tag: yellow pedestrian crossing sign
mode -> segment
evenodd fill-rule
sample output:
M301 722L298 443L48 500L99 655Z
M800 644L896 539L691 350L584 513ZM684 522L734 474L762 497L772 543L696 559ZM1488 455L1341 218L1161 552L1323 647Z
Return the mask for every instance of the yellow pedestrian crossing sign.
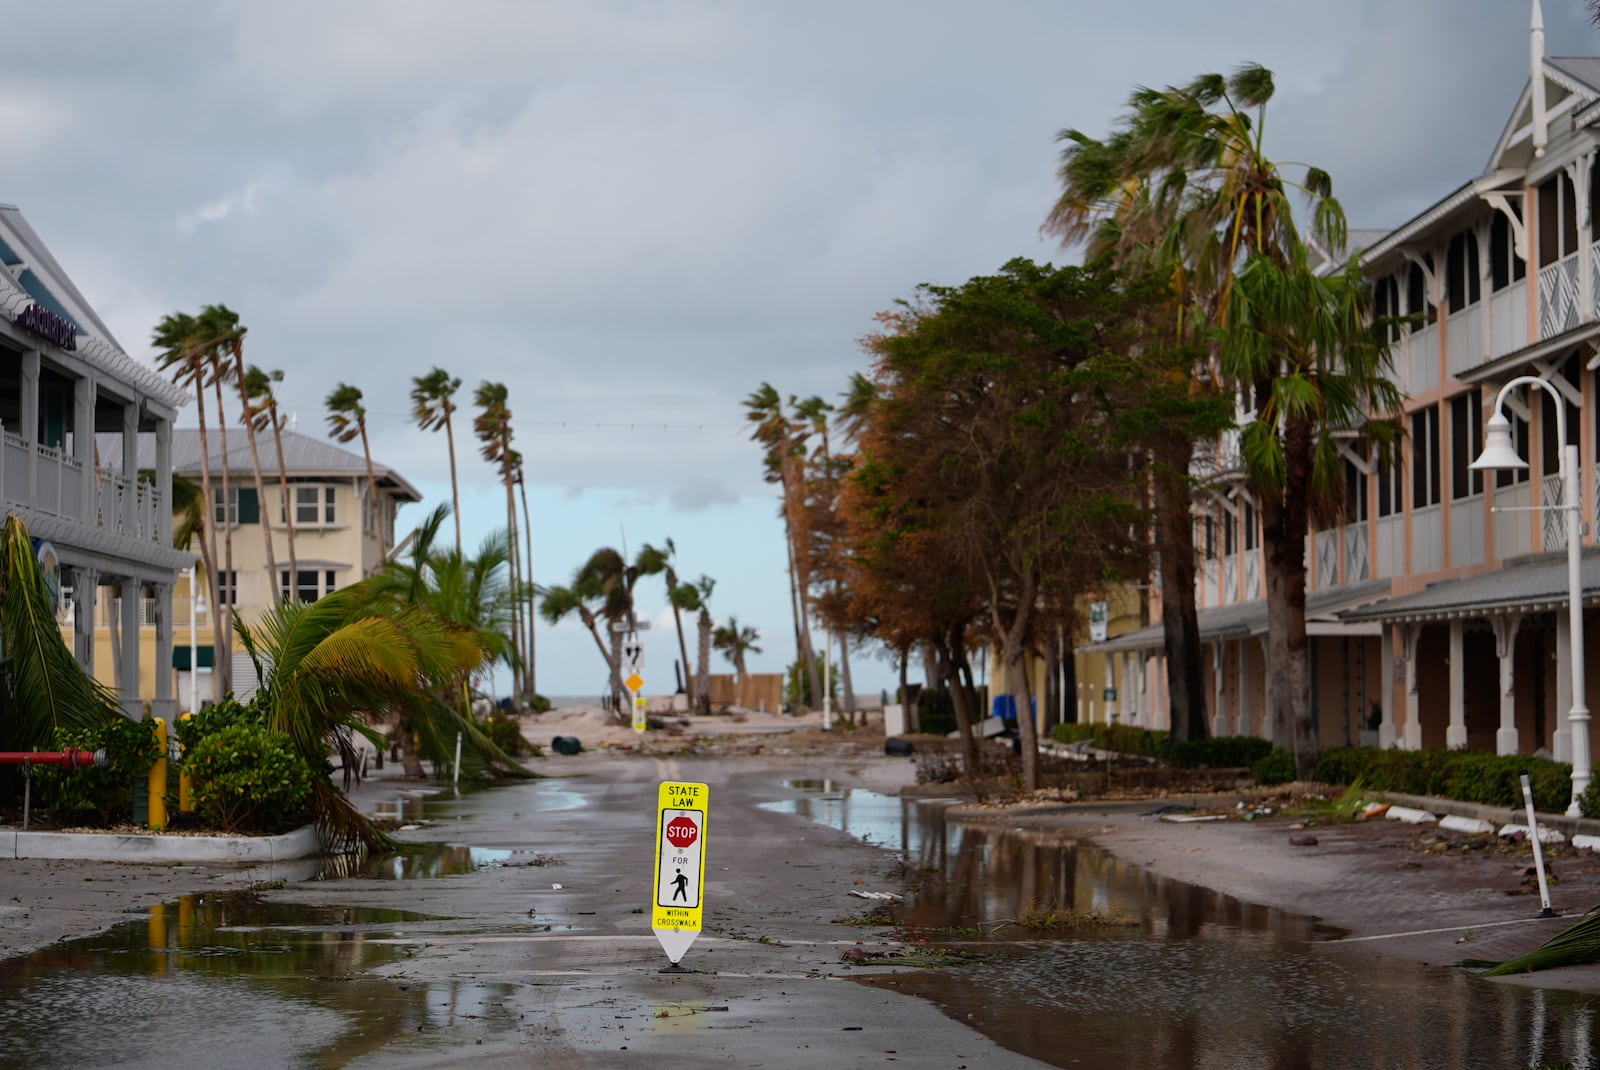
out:
M656 870L651 926L672 964L677 964L702 929L705 850L705 832L709 793L707 785L699 783L664 782L659 785L656 848Z

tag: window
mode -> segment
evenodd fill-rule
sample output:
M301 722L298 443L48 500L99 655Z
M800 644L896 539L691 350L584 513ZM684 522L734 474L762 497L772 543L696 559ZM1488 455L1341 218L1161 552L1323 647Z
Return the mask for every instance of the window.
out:
M1571 182L1564 172L1546 180L1538 189L1537 211L1538 263L1543 267L1577 251L1578 238L1575 193Z
M259 500L254 487L229 486L228 505L225 515L224 505L223 488L217 485L213 490L213 521L217 524L255 524L260 522Z
M237 570L219 570L217 575L218 583L218 594L222 604L232 606L237 605L237 594L238 574Z
M1447 297L1449 312L1456 313L1481 299L1481 280L1477 239L1473 231L1463 231L1454 235L1449 243L1446 264L1446 277Z
M1504 213L1496 211L1491 222L1490 239L1491 290L1497 292L1526 277L1526 264L1516 253L1513 230ZM1523 217L1519 207L1513 206L1514 213L1519 220Z
M1413 332L1421 331L1437 321L1438 309L1428 301L1426 281L1422 266L1413 263L1410 267L1407 278L1407 298L1406 313L1413 318L1408 329ZM1424 259L1431 270L1433 266L1431 255L1425 255Z
M1203 518L1203 546L1205 559L1210 560L1216 558L1216 522L1212 516L1208 515Z
M1252 503L1245 501L1243 509L1244 543L1244 549L1248 551L1256 549L1260 542L1257 522L1256 511Z
M1368 517L1367 484L1369 478L1354 463L1347 459L1343 463L1344 468L1345 496L1343 507L1343 520L1347 525L1366 521Z
M1561 449L1558 432L1556 403L1548 391L1539 390L1541 405L1541 468L1544 475L1558 474ZM1565 400L1566 444L1576 444L1579 440L1580 417L1578 408ZM1561 364L1559 374L1569 383L1581 383L1580 362L1574 354Z
M1377 280L1374 285L1374 318L1379 341L1393 343L1398 341L1401 335L1401 326L1396 320L1404 314L1399 302L1399 285L1397 279L1391 274Z
M295 516L294 521L297 527L330 526L336 524L336 487L323 485L296 485L293 489Z
M1380 518L1396 515L1402 511L1401 485L1401 468L1395 456L1385 459L1379 459L1377 466L1377 513Z
M291 590L290 578L291 574L290 570L284 569L279 572L279 593L282 598L293 598L302 602L314 602L321 596L337 589L336 570L299 569L296 574L296 582Z
M1223 506L1221 512L1223 555L1234 555L1237 551L1237 525L1234 513Z
M1411 422L1412 472L1412 505L1414 509L1429 507L1441 503L1438 406L1430 406L1412 414Z
M1451 399L1451 435L1452 499L1456 500L1483 493L1483 473L1469 468L1482 450L1482 400L1477 390Z

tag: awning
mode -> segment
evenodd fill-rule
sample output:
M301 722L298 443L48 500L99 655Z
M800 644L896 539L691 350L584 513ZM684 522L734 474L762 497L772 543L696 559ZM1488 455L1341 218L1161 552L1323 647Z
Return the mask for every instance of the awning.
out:
M1548 357L1558 357L1569 349L1600 338L1600 321L1583 324L1545 340L1523 347L1503 356L1464 371L1456 376L1459 381L1469 385L1506 379L1518 374L1530 364Z
M1383 599L1390 587L1389 580L1375 580L1312 591L1307 594L1307 633L1314 636L1377 635L1381 630L1378 625L1344 619L1339 612ZM1252 601L1202 609L1197 614L1201 643L1209 643L1265 635L1267 628L1267 607L1264 598ZM1164 629L1160 623L1110 637L1104 642L1082 644L1075 648L1078 653L1160 652L1164 647Z
M190 671L190 648L186 646L175 646L173 650L172 663L173 668L182 671ZM197 646L197 659L201 669L209 669L214 667L214 653L213 646L208 644Z
M1560 551L1513 560L1498 569L1472 577L1438 582L1420 591L1371 605L1353 608L1338 615L1346 622L1424 622L1546 612L1567 608L1569 597L1566 552ZM1582 555L1580 573L1584 605L1600 605L1600 552L1589 550Z

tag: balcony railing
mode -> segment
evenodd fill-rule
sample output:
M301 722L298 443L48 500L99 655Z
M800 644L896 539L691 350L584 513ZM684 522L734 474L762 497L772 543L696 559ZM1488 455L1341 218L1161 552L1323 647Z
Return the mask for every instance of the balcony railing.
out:
M165 506L167 496L156 486L128 478L111 469L97 468L90 476L81 462L64 450L43 444L31 444L0 426L0 500L15 502L40 512L164 545L170 529ZM86 494L85 481L91 477L95 482Z
M1578 326L1580 318L1578 254L1573 253L1540 269L1538 293L1540 340L1548 339Z

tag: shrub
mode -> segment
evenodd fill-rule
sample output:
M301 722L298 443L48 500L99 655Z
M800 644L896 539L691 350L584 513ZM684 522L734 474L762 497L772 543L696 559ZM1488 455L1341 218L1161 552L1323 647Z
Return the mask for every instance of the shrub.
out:
M529 748L522 733L520 721L515 715L507 713L493 713L476 724L502 752L511 757L518 757L528 752Z
M1189 741L1167 740L1159 756L1181 768L1253 768L1255 764L1268 756L1272 750L1272 742L1256 737L1220 737Z
M1264 786L1288 783L1295 780L1295 756L1288 750L1278 748L1272 750L1254 764L1253 771L1257 783Z
M1591 780L1579 799L1580 813L1585 817L1600 817L1600 777Z
M1536 757L1431 748L1419 751L1366 748L1340 748L1320 752L1313 773L1314 780L1332 784L1351 784L1358 780L1374 790L1440 797L1497 806L1517 807L1524 803L1519 779L1525 772L1529 777L1536 808L1544 812L1563 812L1571 795L1570 765Z
M175 729L180 746L180 755L185 754L206 736L236 724L246 724L258 727L265 727L263 714L254 705L241 703L230 693L220 700L204 707L199 711L178 718Z
M134 721L116 717L93 729L57 732L56 749L76 748L93 751L105 750L108 765L73 769L57 767L35 767L38 797L41 804L60 813L94 812L100 823L111 824L120 819L131 819L135 788L142 790L142 781L161 752L152 721Z
M202 737L186 757L183 768L194 778L194 800L197 812L206 823L231 831L273 831L297 823L312 791L312 772L306 760L297 752L288 736L247 723L236 723Z

